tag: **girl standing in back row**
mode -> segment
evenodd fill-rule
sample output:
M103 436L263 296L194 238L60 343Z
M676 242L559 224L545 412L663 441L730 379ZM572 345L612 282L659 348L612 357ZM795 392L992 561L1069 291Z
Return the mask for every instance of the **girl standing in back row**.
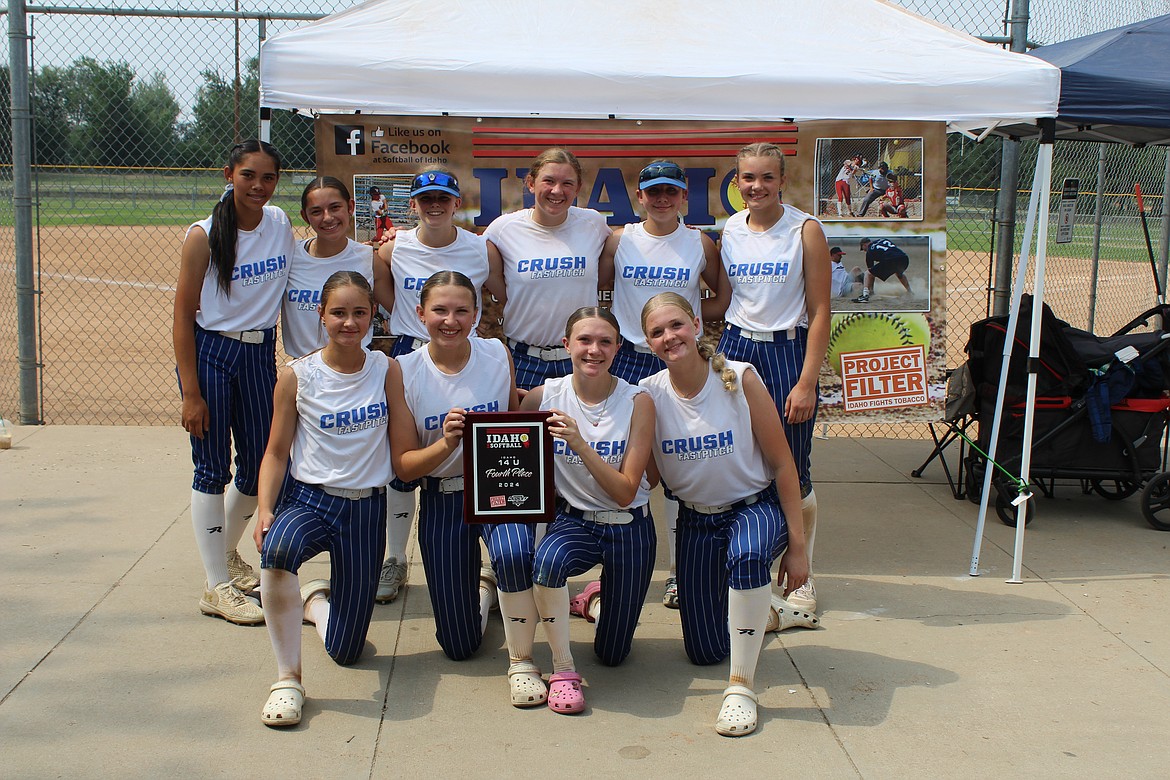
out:
M413 229L399 230L379 248L377 265L392 291L393 304L390 308L389 329L395 338L391 350L392 357L401 357L426 346L431 337L418 314L421 290L428 278L441 271L457 271L468 277L478 292L488 277L487 245L482 237L454 224L462 203L459 182L453 174L440 168L427 168L414 177L411 184L409 207L418 217L418 225ZM377 603L388 603L395 600L408 579L407 547L415 510L415 484L396 479L391 481L387 504L387 554L382 568L377 595Z
M266 205L274 192L280 176L280 156L270 144L252 139L233 147L223 173L227 186L211 217L191 225L184 240L174 306L173 340L182 400L182 426L190 433L195 470L191 500L192 523L207 582L198 605L202 613L240 624L263 623L263 610L243 595L260 583L253 570L241 558L236 547L255 508L259 468L271 425L275 381L275 327L285 289L294 241L289 218L278 208ZM236 452L235 479L232 485L231 458L233 443Z
M603 215L591 209L576 208L572 204L582 187L582 168L576 157L566 149L552 148L540 154L531 165L524 183L534 197L534 207L506 214L494 220L485 231L491 271L486 285L495 298L505 301L503 331L515 365L517 386L525 391L543 383L547 378L567 376L573 369L560 337L565 316L580 307L597 305L599 258L612 234Z
M685 297L697 313L702 309L705 319L719 318L726 307L726 287L717 291L719 279L719 254L713 240L701 231L687 228L680 219L688 197L687 173L676 163L666 160L657 160L644 167L638 177L637 201L646 216L645 221L618 228L602 256L600 274L602 287L613 281L613 313L621 327L621 345L613 361L612 374L634 385L665 367L647 345L640 321L642 308L651 297L667 289ZM676 577L676 528L678 512L678 503L669 497L664 504L670 567L662 603L673 610L679 608ZM703 301L701 281L718 294Z
M785 181L784 154L777 145L757 142L738 151L735 182L747 208L729 217L721 239L722 273L719 285L730 289L725 328L718 349L730 359L752 364L776 405L797 467L810 565L816 531L817 504L810 473L811 448L818 401L817 383L829 337L831 260L821 224L811 216L780 201ZM816 610L816 593L811 580L790 595L789 602L795 608L813 614Z

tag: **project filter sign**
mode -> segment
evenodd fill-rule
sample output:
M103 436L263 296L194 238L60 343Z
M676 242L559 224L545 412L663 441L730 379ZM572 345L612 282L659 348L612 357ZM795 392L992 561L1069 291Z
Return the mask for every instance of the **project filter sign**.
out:
M924 347L920 345L842 353L841 364L845 411L849 411L924 405L929 401L927 387L926 354Z

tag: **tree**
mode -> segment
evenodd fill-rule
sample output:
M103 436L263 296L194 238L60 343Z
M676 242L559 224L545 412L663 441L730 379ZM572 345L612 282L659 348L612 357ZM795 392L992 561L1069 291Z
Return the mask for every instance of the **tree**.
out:
M162 73L157 73L148 81L136 81L130 95L134 133L130 145L138 164L165 167L175 165L178 161L178 133L177 122L180 111L179 104L170 90Z

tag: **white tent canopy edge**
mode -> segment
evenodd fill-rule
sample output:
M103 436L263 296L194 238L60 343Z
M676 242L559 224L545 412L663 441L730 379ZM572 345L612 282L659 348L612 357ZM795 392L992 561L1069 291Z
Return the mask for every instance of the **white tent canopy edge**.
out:
M722 7L698 0L675 0L666 14L660 0L604 0L587 4L552 3L541 0L492 0L475 4L450 0L375 0L276 36L264 43L261 54L261 106L298 110L421 115L512 116L702 120L847 119L945 121L957 129L1055 116L1059 90L1060 69L1036 58L1009 52L880 0L740 0Z

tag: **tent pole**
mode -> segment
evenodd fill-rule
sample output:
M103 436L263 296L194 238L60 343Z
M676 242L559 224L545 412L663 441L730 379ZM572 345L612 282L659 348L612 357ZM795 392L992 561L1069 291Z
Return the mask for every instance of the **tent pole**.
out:
M1007 336L1005 340L992 426L989 438L988 456L984 473L981 498L969 572L969 576L980 576L978 567L989 502L991 495L991 486L998 446L1010 360L1013 348L1014 336L1017 330L1022 297L1027 277L1027 270L1037 218L1040 178L1040 166L1036 167L1025 225L1025 231L1016 267L1007 324Z
M1042 170L1040 190L1033 305L1028 366L1028 377L1021 459L1020 479L1026 486L1030 481L1030 467L1035 411L1035 403L1041 332L1051 187L1054 137L1047 126L1042 136L1037 167ZM1023 543L1029 505L1027 501L1021 501L1017 506L1017 514L1012 576L1008 583L1022 583Z
M992 314L999 317L1008 312L1009 304L1009 294L1012 284L1012 260L1014 256L1014 238L1016 222L1020 167L1020 142L1006 138L1002 144L1001 169L996 218L999 248L996 261L995 285L992 297ZM1029 16L1029 0L1013 0L1010 22L1010 51L1017 53L1026 53Z
M1099 148L1095 205L1094 229L1090 279L1089 306L1087 328L1088 332L1094 332L1095 314L1097 299L1103 214L1104 189L1105 185L1105 164L1106 158L1105 143L1100 143Z
M1167 147L1165 153L1165 163L1162 199L1161 242L1161 255L1158 270L1162 290L1166 290L1168 258L1170 254L1170 201L1170 162L1170 147Z

